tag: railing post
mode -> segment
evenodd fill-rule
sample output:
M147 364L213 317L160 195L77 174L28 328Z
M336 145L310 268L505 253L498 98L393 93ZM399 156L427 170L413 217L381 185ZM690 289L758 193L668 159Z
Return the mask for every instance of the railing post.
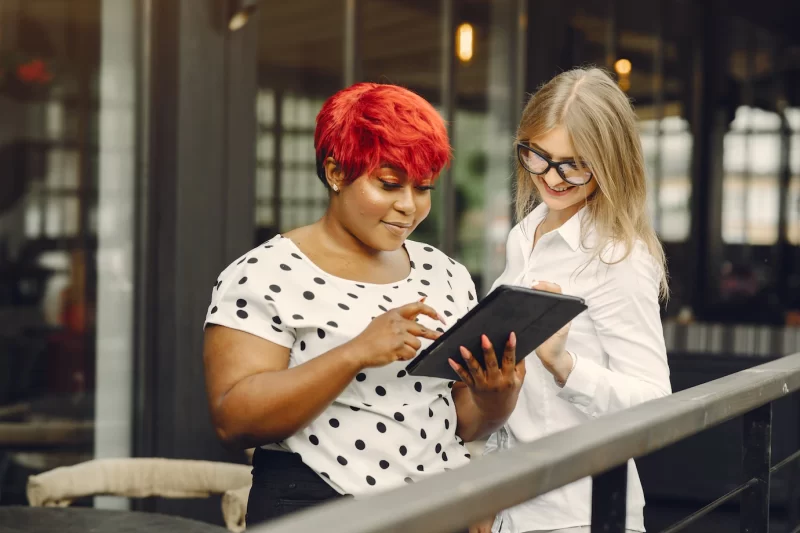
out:
M591 533L624 533L626 524L627 462L592 478L592 496Z
M742 493L740 513L740 533L768 533L769 527L771 449L772 405L771 402L746 413L743 417L743 473L745 482L756 478L756 483Z

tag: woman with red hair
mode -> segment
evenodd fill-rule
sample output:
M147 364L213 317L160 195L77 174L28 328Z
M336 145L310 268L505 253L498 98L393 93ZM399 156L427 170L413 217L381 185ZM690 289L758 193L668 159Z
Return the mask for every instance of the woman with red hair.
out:
M362 496L400 486L465 464L470 458L463 442L483 437L501 426L513 408L524 376L524 365L515 366L515 338L512 334L498 356L484 335L485 371L468 352L462 351L467 370L450 361L461 382L407 375L405 368L407 362L476 304L475 287L466 269L436 249L407 239L431 209L430 191L443 167L449 163L451 151L444 123L433 107L418 95L397 86L361 82L327 99L318 115L315 139L318 176L329 192L329 208L318 222L277 236L234 261L215 282L205 325L204 359L210 410L218 434L223 441L243 448L256 447L247 521L250 525L344 495Z

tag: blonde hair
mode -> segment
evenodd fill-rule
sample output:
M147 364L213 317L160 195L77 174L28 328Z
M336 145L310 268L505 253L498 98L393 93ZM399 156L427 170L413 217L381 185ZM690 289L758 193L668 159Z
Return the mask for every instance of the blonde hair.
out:
M540 88L530 99L524 109L517 134L517 142L524 142L539 138L558 126L564 127L574 148L576 161L588 161L599 189L586 200L587 212L584 222L594 227L598 238L592 258L603 260L600 254L610 245L619 243L623 245L624 254L614 254L614 263L624 260L631 252L637 241L642 240L661 269L659 296L665 300L669 297L664 251L646 212L646 184L644 159L635 114L629 99L606 72L597 68L577 68L559 74ZM518 222L523 220L540 200L536 187L528 172L517 161L516 214Z

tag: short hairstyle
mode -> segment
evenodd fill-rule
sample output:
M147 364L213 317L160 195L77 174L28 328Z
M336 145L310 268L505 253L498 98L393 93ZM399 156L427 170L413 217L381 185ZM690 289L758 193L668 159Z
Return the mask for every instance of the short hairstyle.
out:
M429 102L410 90L395 85L361 82L337 92L324 103L316 119L314 142L318 177L328 187L324 164L328 156L335 160L343 172L346 184L385 165L401 169L416 183L435 178L451 160L451 149L444 120Z

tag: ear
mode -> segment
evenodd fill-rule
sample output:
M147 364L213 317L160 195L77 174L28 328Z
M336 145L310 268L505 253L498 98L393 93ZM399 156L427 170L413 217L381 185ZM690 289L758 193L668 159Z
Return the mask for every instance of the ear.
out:
M325 159L324 165L326 178L329 188L336 192L342 189L342 185L344 181L344 174L341 168L338 164L331 156Z

